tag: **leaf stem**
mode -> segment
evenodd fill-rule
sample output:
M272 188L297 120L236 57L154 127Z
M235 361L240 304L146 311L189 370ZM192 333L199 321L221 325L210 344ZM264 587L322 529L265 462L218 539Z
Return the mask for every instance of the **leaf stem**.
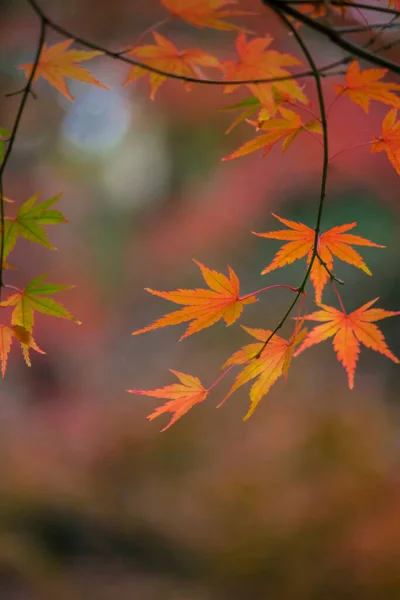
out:
M217 386L217 385L232 369L235 365L232 364L216 379L206 391L209 393L213 388Z
M344 285L345 282L337 277L335 275L329 268L324 260L322 259L318 253L317 252L317 257L319 261L324 268L328 274L330 278L331 282L335 281L342 285Z
M248 294L244 296L240 296L237 300L242 301L255 296L262 293L262 292L267 291L272 289L281 288L289 289L294 292L298 292L298 288L295 288L291 286L282 284L274 284L276 285L271 285L258 290L254 292Z
M372 141L360 143L347 147L341 150L333 155L329 158L329 163L330 163L340 155L349 150L370 145L374 143L373 139Z
M334 281L332 281L332 286L334 290L338 299L339 304L342 311L345 315L347 315L342 299L340 294L336 286Z

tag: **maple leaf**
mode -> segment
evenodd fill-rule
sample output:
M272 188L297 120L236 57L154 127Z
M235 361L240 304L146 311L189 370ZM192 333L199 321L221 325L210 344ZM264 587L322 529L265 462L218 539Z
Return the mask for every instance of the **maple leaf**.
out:
M361 344L386 356L396 363L400 362L398 358L390 351L380 330L373 322L389 317L399 315L400 311L395 312L377 308L369 309L379 299L376 298L349 314L323 304L317 304L322 309L306 316L305 319L325 322L310 331L295 355L296 356L309 347L333 336L333 345L338 359L344 367L348 375L348 380L350 389L354 388L354 376Z
M351 245L355 245L381 248L385 247L357 235L346 233L358 224L354 221L353 223L336 226L321 234L318 240L318 254L332 273L333 267L333 256L358 268L371 276L371 272L358 252ZM271 262L262 272L263 274L292 263L307 256L307 263L311 260L315 237L315 231L302 223L286 220L274 214L272 215L290 229L286 230L274 231L266 233L253 233L258 236L270 239L284 240L288 242L279 250ZM327 271L316 256L313 264L310 276L315 290L316 301L320 303L323 290L329 278Z
M278 141L284 138L282 146L283 151L285 151L301 131L307 130L315 133L322 134L322 127L320 122L315 119L311 120L304 124L300 115L291 110L285 108L281 106L279 110L283 118L268 119L264 120L259 123L258 129L269 132L261 135L256 138L245 143L233 153L221 160L225 161L240 157L258 150L264 148L263 156L265 156Z
M38 347L30 333L22 327L17 325L14 326L0 325L0 350L1 372L3 380L6 372L8 357L14 337L20 342L26 364L31 367L31 365L29 354L29 347L44 355L46 353Z
M315 18L325 17L327 14L327 7L328 3L324 1L319 2L314 3L316 4L310 3L311 4L305 3L297 6L296 9L299 12L307 15L310 17Z
M70 100L74 99L70 93L66 83L65 78L70 78L101 87L108 90L110 88L99 81L88 71L76 63L87 61L104 53L97 51L67 50L74 41L73 39L68 39L50 46L44 45L39 60L33 81L34 83L40 76L49 81L47 82ZM19 68L24 70L28 79L32 73L33 63L20 65Z
M267 330L242 327L246 332L259 341L245 346L231 356L221 368L225 368L231 365L247 364L236 378L233 386L220 404L224 403L229 396L240 387L251 380L257 378L257 381L253 383L250 393L251 407L243 420L247 420L252 414L260 401L267 393L280 376L286 375L296 347L303 341L307 331L297 325L291 337L287 340L275 334L263 349L264 344L270 337L273 331ZM262 348L261 355L257 357Z
M152 32L157 45L146 45L137 47L130 50L126 55L139 60L152 67L171 73L182 76L201 78L202 74L199 68L200 66L209 67L220 68L220 64L217 58L201 50L196 49L190 50L180 50L169 40L165 37L155 32ZM157 91L161 84L168 79L166 76L151 72L144 68L139 66L133 66L130 71L124 85L128 84L142 76L148 75L151 89L150 97L153 101ZM190 89L190 85L185 83L186 89Z
M158 408L146 418L152 420L164 413L170 412L173 415L167 426L160 431L164 431L167 429L191 409L194 405L204 401L207 396L208 392L202 385L199 379L196 377L172 370L169 370L177 377L180 382L157 389L153 390L127 390L131 393L140 394L154 397L170 399Z
M400 108L400 97L392 92L395 90L400 90L400 85L390 82L381 82L380 80L385 76L388 71L387 69L368 69L361 71L357 60L354 60L348 67L345 81L345 85L336 84L333 86L337 95L348 95L351 100L361 106L367 114L371 100L375 100L395 107Z
M45 283L41 283L47 275L41 275L30 282L24 290L20 290L10 295L4 301L0 302L0 306L14 306L11 319L13 325L21 326L30 333L32 331L34 322L34 311L60 318L65 318L73 321L77 324L82 324L66 310L63 305L46 296L65 290L70 289L74 286L63 286Z
M375 138L375 140L371 146L371 152L378 152L385 151L390 161L398 174L400 175L400 120L396 122L397 113L397 109L391 109L387 114L382 124L382 133L380 138Z
M234 271L228 266L229 278L218 272L210 269L195 260L201 271L203 277L210 289L179 289L175 291L165 292L145 288L150 293L179 304L188 305L183 308L163 316L152 324L132 333L136 335L162 327L192 321L186 331L180 339L184 338L212 325L223 318L227 325L233 324L239 317L243 310L243 305L256 302L256 297L250 297L241 299L239 295L240 283Z
M273 41L271 37L255 38L247 41L245 33L241 32L237 35L236 46L238 57L238 61L224 61L222 64L225 70L225 80L263 79L270 78L290 76L290 72L283 67L303 64L300 60L289 54L283 54L277 51L267 49ZM269 111L273 115L276 111L276 102L274 96L274 88L279 92L305 104L309 102L302 89L296 81L289 79L285 81L278 81L273 83L245 84L251 92ZM239 86L226 86L223 93L230 93Z
M56 249L49 241L45 230L43 226L54 224L63 223L67 221L61 212L51 208L59 199L61 194L39 203L36 203L39 194L35 194L22 205L15 218L6 217L4 231L4 259L12 251L19 235L30 241L41 244L51 249Z
M230 133L239 123L245 120L253 113L258 110L262 106L259 100L254 96L245 99L240 102L230 106L219 109L222 111L227 111L240 110L244 109L235 119L229 127L226 132L226 134Z
M230 126L226 132L226 134L230 133L239 123L245 120L253 113L259 109L259 114L258 121L260 123L269 119L273 116L269 112L261 103L257 97L253 96L247 98L236 104L221 109L219 110L226 111L240 110L245 109L238 116ZM274 88L273 89L273 96L276 110L280 111L280 104L287 102L291 102L293 99L286 94L284 95Z
M224 6L237 4L237 0L161 0L161 3L174 15L199 28L208 27L220 30L239 30L243 28L221 20L226 17L233 16L254 15L255 13L247 11L229 8L224 10Z

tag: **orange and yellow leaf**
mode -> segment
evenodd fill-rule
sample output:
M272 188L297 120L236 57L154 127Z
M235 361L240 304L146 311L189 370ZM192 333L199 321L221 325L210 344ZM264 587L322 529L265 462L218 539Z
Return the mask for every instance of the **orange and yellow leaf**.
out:
M267 49L272 43L272 37L254 38L248 41L244 33L240 32L237 37L236 46L238 57L237 61L226 61L222 63L225 71L225 80L256 80L291 76L291 73L284 67L302 65L301 61L294 56ZM245 84L252 93L267 108L271 115L275 114L277 106L274 96L274 89L284 95L291 97L293 101L297 101L306 104L310 102L297 82L291 79L281 81L277 81L273 83ZM238 86L226 86L223 93L231 93Z
M297 324L290 339L286 340L275 334L264 348L258 358L257 357L264 344L272 334L271 330L255 329L243 327L244 330L260 342L245 346L231 356L224 364L223 368L233 365L247 364L237 377L233 385L221 404L235 391L250 380L257 378L251 388L250 394L251 406L245 417L245 421L252 415L259 402L268 392L272 386L282 374L286 377L296 347L303 341L307 331Z
M239 30L244 28L232 24L223 20L227 17L234 16L252 15L256 13L243 10L228 8L223 8L229 5L237 5L237 0L161 0L161 3L174 15L199 28L208 27L220 30Z
M398 358L391 352L386 343L384 336L374 322L389 317L399 315L400 311L389 311L382 309L369 309L379 298L370 301L351 313L347 314L330 306L319 304L320 310L306 316L305 319L323 322L310 331L295 355L296 356L309 347L333 336L333 345L338 359L346 370L350 389L354 388L354 376L360 350L360 344L384 355L396 363L400 362Z
M39 353L44 354L44 353L36 344L29 331L18 325L10 326L4 325L0 325L0 351L1 373L3 380L6 372L8 357L13 339L17 339L20 343L26 365L31 366L29 354L29 348L33 349Z
M387 74L388 69L368 69L361 71L357 60L354 60L348 67L345 81L345 85L335 84L334 86L335 92L339 95L347 95L354 102L358 104L363 108L366 113L369 110L370 100L375 100L395 107L400 109L400 96L393 92L400 90L400 85L392 82L383 82L379 81Z
M293 111L280 106L279 110L283 118L268 119L259 123L258 129L269 132L262 134L256 138L247 142L234 152L223 159L225 161L240 157L263 148L263 157L269 152L276 142L283 139L282 150L285 151L301 131L307 131L322 134L322 127L320 122L314 119L304 124L299 114Z
M104 53L97 51L68 50L74 41L72 38L50 46L44 45L40 57L33 81L34 83L40 76L48 81L48 83L69 99L73 101L73 97L70 93L65 78L70 78L101 87L108 90L110 88L99 81L88 71L76 63L87 61ZM33 63L20 65L19 68L24 70L27 78L29 78L33 67Z
M164 431L167 429L191 409L194 405L204 401L207 396L208 392L202 385L199 378L179 372L170 370L178 379L180 383L173 384L154 390L127 390L131 393L140 394L160 398L165 398L169 400L154 410L147 418L152 420L164 413L172 412L172 417L168 424L160 431Z
M380 138L375 138L375 140L371 146L371 152L378 152L385 151L390 161L398 174L400 175L400 120L396 122L397 114L397 109L391 109L387 114L382 125L382 133Z
M220 64L217 58L199 49L187 50L179 50L170 40L154 31L153 34L156 44L136 47L129 51L126 55L138 60L142 63L154 68L181 76L198 78L201 79L203 75L199 67L211 67L221 69ZM167 80L167 76L149 71L143 67L133 65L124 84L124 86L145 75L149 75L150 89L150 98L154 100L157 91L161 84ZM190 85L185 83L186 89L190 90Z
M277 253L271 262L262 272L262 275L306 257L308 264L311 259L315 240L315 231L303 224L272 215L285 225L289 229L262 233L254 233L255 235L269 239L283 240L287 241ZM370 276L371 273L360 254L351 246L355 245L381 248L385 247L374 243L360 236L346 233L356 226L357 222L334 227L320 235L318 241L318 254L332 273L334 256L362 270ZM329 279L327 271L316 257L310 275L315 291L316 302L320 302L324 288Z
M132 333L136 335L162 327L191 321L190 325L180 339L184 338L212 325L221 319L225 321L226 325L231 325L238 319L243 310L243 305L256 302L256 297L250 297L241 299L239 295L240 289L239 281L234 271L228 266L229 278L222 274L206 267L198 261L194 261L199 267L203 277L210 289L179 289L175 291L167 292L159 291L146 288L148 292L186 307L163 316L152 324Z

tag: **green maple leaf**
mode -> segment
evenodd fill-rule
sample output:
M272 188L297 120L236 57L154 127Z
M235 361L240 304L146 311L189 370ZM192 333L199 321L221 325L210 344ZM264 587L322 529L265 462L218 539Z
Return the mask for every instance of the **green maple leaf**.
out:
M82 323L69 313L65 307L48 296L63 290L71 289L74 286L63 286L46 283L42 283L47 275L41 275L30 282L24 290L20 290L12 294L5 300L0 302L0 306L14 306L11 319L12 325L20 326L29 332L32 332L34 321L34 311L59 318L65 318L73 321L78 324Z
M60 199L61 193L43 202L37 202L38 194L35 194L21 206L15 218L8 218L5 220L4 239L4 257L5 259L14 247L19 236L33 242L41 244L51 249L56 249L49 241L44 226L66 222L67 220L60 211L50 208Z

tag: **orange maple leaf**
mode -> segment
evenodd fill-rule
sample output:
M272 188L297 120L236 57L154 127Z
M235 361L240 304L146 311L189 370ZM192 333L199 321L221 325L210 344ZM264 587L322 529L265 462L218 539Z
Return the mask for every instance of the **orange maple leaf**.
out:
M226 61L222 63L225 70L225 80L254 80L290 76L290 72L283 67L303 64L300 60L289 54L283 54L277 51L267 49L273 41L271 37L254 38L247 42L245 33L241 32L237 35L236 46L238 57L238 61ZM310 103L297 81L288 79L284 81L278 81L273 83L245 84L249 89L269 111L273 115L276 111L276 104L274 96L274 87L282 94L285 94L296 100L305 104ZM224 89L224 93L231 93L238 86L228 86Z
M369 309L379 298L376 298L349 314L323 304L317 304L322 309L305 317L305 319L325 322L310 331L295 355L296 356L309 347L333 336L333 345L338 359L344 367L348 375L348 380L350 389L354 388L354 376L360 349L360 343L369 348L386 356L396 363L400 362L398 358L390 351L380 330L373 322L389 317L399 315L400 311L394 312L376 308Z
M160 431L164 431L167 429L191 409L194 405L204 401L207 396L208 392L202 385L199 379L196 377L172 370L169 370L179 379L180 383L171 384L162 388L151 390L127 390L131 393L140 394L154 397L170 399L158 408L146 418L152 420L162 414L170 412L173 415L167 426Z
M400 85L390 82L381 82L380 80L385 76L388 71L387 69L368 69L361 71L357 60L354 60L348 67L345 81L345 85L335 84L334 86L335 92L339 95L348 95L351 100L361 106L366 113L369 110L370 100L375 100L395 107L400 109L400 97L392 91L400 90Z
M255 13L247 11L228 8L224 9L225 6L238 4L236 0L161 0L161 3L174 15L199 28L208 27L220 30L240 30L242 28L222 20L226 17L233 16L254 15Z
M382 124L382 134L380 138L375 138L375 140L371 146L371 152L378 152L385 151L390 161L398 174L400 175L400 120L396 122L397 113L397 109L391 109L387 114Z
M248 333L259 341L245 346L231 356L222 367L223 368L233 365L247 364L242 372L237 376L233 385L227 395L220 404L224 403L229 396L240 387L249 381L257 377L257 381L253 383L250 393L251 406L244 419L247 420L252 414L260 401L267 393L280 376L286 375L296 346L305 338L307 331L297 325L290 339L286 340L275 334L264 348L258 358L257 357L265 342L270 338L273 331L241 327Z
M239 281L234 271L229 267L229 279L222 274L206 267L198 261L194 261L199 267L203 277L210 289L180 289L169 292L158 291L146 288L148 292L179 304L188 305L183 308L163 316L151 325L132 333L135 335L162 327L192 321L185 333L181 336L181 340L188 336L198 332L222 319L229 325L233 324L239 317L243 310L243 305L256 302L256 297L249 297L241 299L239 295L240 287Z
M3 380L6 372L8 357L12 344L14 338L20 342L26 364L31 367L31 365L29 354L29 347L42 354L45 353L38 347L29 331L18 325L10 326L4 325L0 325L0 350L1 372Z
M357 222L334 227L319 235L318 246L318 254L332 273L334 256L362 270L370 276L371 272L358 252L350 246L355 245L381 248L385 247L377 244L357 235L345 233L355 227ZM252 233L260 237L289 241L277 253L270 264L261 272L263 274L292 263L307 256L307 263L311 260L315 237L315 231L304 224L284 219L274 214L272 215L290 229L264 233ZM313 283L317 302L321 301L323 290L329 278L328 273L316 256L313 264L310 277Z
M134 48L127 53L127 56L137 59L150 66L167 72L182 76L201 78L203 76L198 66L208 67L221 68L218 59L207 53L198 49L188 50L180 50L169 40L165 37L155 32L152 32L157 45L145 45ZM166 76L151 72L142 67L137 66L133 66L130 71L124 85L128 84L142 76L148 75L151 89L150 97L153 101L157 91L160 86L168 77ZM190 89L190 85L185 83L186 89Z
M258 129L269 132L260 135L256 138L245 143L233 153L221 160L225 161L240 157L258 150L264 148L263 156L265 156L278 141L283 138L282 150L285 151L301 131L307 131L322 134L322 127L320 122L315 119L311 120L306 123L303 123L301 116L293 111L280 106L279 108L282 118L268 119L259 123Z
M40 77L45 78L51 86L55 88L70 100L73 100L66 83L65 78L70 78L101 87L105 89L110 89L96 79L90 72L76 64L90 59L103 54L101 51L90 51L68 50L74 39L69 39L49 47L44 44L40 57L33 81L34 82ZM27 78L29 78L32 71L33 63L20 65L19 68L24 70Z

